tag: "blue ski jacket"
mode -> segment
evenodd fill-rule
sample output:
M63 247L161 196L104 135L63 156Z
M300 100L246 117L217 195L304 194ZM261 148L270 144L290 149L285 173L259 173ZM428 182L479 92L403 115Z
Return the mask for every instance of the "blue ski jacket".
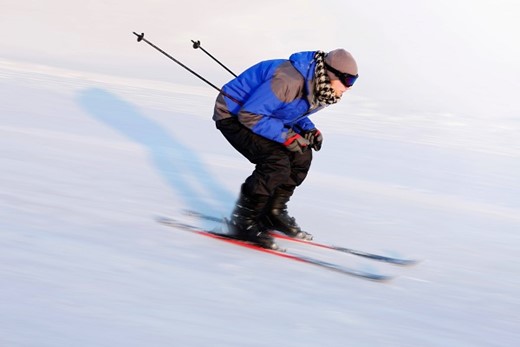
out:
M287 132L291 129L298 133L313 129L315 126L308 116L324 107L316 103L313 96L315 69L316 63L314 59L315 51L293 53L288 59L280 59L263 61L249 68L237 77L223 86L222 91L217 98L213 118L216 121L236 116L240 122L256 134L271 140L282 143L287 139Z

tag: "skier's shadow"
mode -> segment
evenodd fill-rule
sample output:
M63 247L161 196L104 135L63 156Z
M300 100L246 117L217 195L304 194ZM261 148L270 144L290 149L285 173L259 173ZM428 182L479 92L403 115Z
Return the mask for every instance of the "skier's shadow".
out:
M148 151L152 161L157 170L185 203L186 208L209 214L220 214L224 212L209 201L208 195L212 196L214 201L218 201L221 207L229 205L234 199L230 192L223 189L221 184L213 179L213 175L208 171L195 152L180 142L157 123L141 114L136 107L115 95L105 90L97 88L89 88L79 93L78 100L79 105L97 120L115 129L132 140L144 146ZM201 187L205 194L201 194L197 186Z

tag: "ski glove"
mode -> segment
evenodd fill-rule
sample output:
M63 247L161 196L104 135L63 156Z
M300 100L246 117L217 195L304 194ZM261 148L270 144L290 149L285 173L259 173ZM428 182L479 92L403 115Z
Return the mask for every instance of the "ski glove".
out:
M303 137L299 134L290 129L287 133L287 138L285 142L283 143L285 146L289 151L302 153L308 148L309 144L310 144L308 140Z
M315 151L319 151L321 149L323 140L323 136L319 130L315 128L304 133L304 138L309 142L309 146L315 150Z

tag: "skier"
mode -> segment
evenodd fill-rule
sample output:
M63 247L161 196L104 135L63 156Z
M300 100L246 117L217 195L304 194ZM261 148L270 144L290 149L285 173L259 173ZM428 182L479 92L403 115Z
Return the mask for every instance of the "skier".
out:
M242 184L239 196L229 221L229 229L237 238L251 242L270 249L277 249L276 243L267 231L274 229L296 238L312 239L311 235L303 231L288 213L287 205L296 187L303 182L309 170L312 159L312 149L318 151L322 148L323 136L308 117L313 113L339 101L343 93L352 87L358 76L358 70L356 62L350 53L343 49L337 49L327 53L320 51L312 51L293 53L289 58L263 61L249 68L237 77L224 85L216 100L213 118L217 127L231 145L255 166L253 173Z

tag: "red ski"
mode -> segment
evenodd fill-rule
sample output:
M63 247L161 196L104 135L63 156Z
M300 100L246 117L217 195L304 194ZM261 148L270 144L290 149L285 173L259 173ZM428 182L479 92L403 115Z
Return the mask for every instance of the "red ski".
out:
M287 240L289 241L302 243L318 247L354 255L377 261L383 262L396 265L407 266L416 264L420 261L413 259L406 259L386 256L362 251L349 248L322 243L305 239L294 238L278 232L271 232L271 235L275 238ZM219 223L225 223L223 218L207 215L196 211L186 210L184 213L190 216L205 220L213 221Z
M240 240L218 232L206 230L198 227L180 222L175 219L167 217L157 217L157 221L162 224L203 236L209 237L215 239L238 246L247 248L300 262L314 265L326 269L344 274L379 282L383 282L391 280L393 276L381 275L354 269L346 267L336 264L327 262L314 258L292 252L288 250L276 250L264 248L246 241Z

